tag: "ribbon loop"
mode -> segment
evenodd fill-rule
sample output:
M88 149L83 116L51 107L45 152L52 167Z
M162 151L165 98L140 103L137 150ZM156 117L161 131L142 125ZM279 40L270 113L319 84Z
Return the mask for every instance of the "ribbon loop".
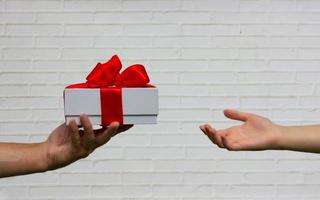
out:
M135 87L144 86L148 84L150 80L144 67L145 66L143 66L139 64L134 64L136 65L133 65L124 70L119 76L115 84L118 86L129 87Z
M96 66L90 73L86 78L87 82L87 83L99 86L109 86L114 85L115 82L117 77L118 76L122 66L121 62L118 56L116 55L114 55L110 60L103 64L99 63Z

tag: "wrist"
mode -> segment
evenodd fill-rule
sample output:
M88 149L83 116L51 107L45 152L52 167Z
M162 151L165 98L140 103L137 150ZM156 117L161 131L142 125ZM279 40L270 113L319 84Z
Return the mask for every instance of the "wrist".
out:
M47 141L40 143L39 144L39 151L40 151L39 155L41 156L39 160L39 168L41 172L45 172L49 170L50 168L50 160L48 155L47 146Z
M273 147L274 145L274 150L281 150L285 149L285 140L286 142L285 136L287 127L285 126L280 125L276 125L275 135L276 135L274 144Z

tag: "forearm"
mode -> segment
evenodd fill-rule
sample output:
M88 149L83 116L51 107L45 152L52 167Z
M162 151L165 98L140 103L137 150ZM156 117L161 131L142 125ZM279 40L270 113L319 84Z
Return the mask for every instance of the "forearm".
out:
M317 153L320 153L320 125L312 125L310 126L280 126L281 134L279 138L277 146L280 149L298 151Z
M23 144L15 143L0 143L0 177L4 177L34 173L39 172L43 172L47 170L46 156L45 152L45 148L46 143Z

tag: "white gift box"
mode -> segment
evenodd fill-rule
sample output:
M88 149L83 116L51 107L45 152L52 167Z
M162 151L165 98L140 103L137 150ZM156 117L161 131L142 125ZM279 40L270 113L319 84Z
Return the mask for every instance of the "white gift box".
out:
M123 120L123 124L157 124L158 106L158 89L149 87L147 88L122 88L122 100ZM84 88L66 88L64 91L64 106L65 118L67 125L73 118L80 125L80 116L83 112L88 115L93 125L101 125L101 110L100 89L98 88L82 89Z

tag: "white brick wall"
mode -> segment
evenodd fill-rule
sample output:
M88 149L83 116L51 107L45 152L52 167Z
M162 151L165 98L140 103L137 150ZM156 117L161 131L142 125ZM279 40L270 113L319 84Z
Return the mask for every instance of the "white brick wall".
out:
M300 199L315 200L320 198L320 155L289 152L266 151L262 152L230 152L214 147L198 128L200 123L211 122L220 129L237 123L224 119L221 110L228 107L259 113L283 124L299 124L320 123L320 1L314 0L91 0L0 0L0 141L31 142L42 141L63 119L62 89L69 84L83 81L86 75L98 61L104 61L114 54L119 54L125 65L132 63L143 63L147 68L153 81L160 89L160 112L158 125L137 126L114 139L89 157L63 169L48 173L9 178L0 180L0 199L19 199L23 200L46 199L119 199L226 200L265 200L276 199L285 200Z

